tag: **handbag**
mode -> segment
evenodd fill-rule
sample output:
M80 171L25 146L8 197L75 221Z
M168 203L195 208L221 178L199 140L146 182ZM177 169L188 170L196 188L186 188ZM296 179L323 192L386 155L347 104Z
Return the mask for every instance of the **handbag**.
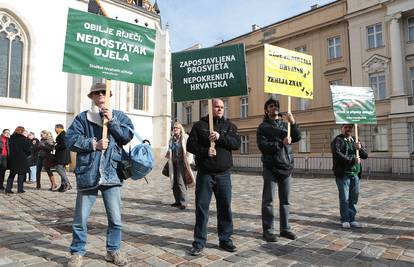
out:
M55 154L50 154L45 158L43 163L44 167L49 169L55 166L56 165L56 161Z
M169 162L167 161L162 170L162 174L167 177L169 177Z
M134 135L141 143L137 145L130 149L128 153L123 150L123 159L120 165L121 165L120 174L124 180L130 178L133 180L138 180L145 177L152 170L154 166L154 157L152 149L149 140L143 140L139 135L139 134L132 129L130 127L126 126Z

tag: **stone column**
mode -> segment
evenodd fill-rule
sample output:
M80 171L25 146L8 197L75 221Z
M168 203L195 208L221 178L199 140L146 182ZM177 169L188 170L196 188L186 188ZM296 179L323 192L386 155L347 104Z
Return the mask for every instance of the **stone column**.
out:
M401 36L400 29L400 24L399 22L401 18L401 13L396 13L398 14L393 15L390 22L390 37L391 55L392 77L392 96L397 96L405 94L404 89L404 83L403 72L404 74L403 68Z

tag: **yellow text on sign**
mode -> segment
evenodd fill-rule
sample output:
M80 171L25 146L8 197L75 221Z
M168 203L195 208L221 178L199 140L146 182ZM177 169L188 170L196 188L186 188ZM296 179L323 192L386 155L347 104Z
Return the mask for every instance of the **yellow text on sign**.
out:
M302 53L266 44L265 43L264 50L265 54L264 59L265 64L264 91L268 93L285 95L309 99L313 99L313 67L312 56Z

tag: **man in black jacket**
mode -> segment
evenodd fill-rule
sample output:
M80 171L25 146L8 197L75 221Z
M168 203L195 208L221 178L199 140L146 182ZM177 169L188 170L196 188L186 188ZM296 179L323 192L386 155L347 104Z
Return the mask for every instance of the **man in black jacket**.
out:
M287 119L291 124L291 137L287 137L287 123L282 121L279 112L279 101L271 98L265 102L264 107L265 115L263 121L257 129L256 138L257 136L257 144L262 154L263 170L263 181L264 179L262 198L262 216L263 238L269 242L276 242L277 240L274 230L274 221L273 204L276 184L277 184L279 193L280 231L280 236L294 240L297 236L290 230L289 221L289 196L292 170L294 161L293 157L291 144L299 141L301 137L300 131L291 113L287 113Z
M219 242L219 247L227 251L234 252L236 248L231 240L231 236L233 232L233 227L231 205L231 184L230 169L233 165L232 158L232 150L237 150L241 143L240 138L237 134L237 127L228 120L223 117L224 113L224 104L222 100L218 99L213 99L213 116L214 130L210 132L209 127L209 116L204 117L199 121L195 123L190 133L187 143L187 151L195 155L195 159L198 171L196 181L196 188L195 192L196 200L196 222L194 230L194 240L190 254L195 256L201 253L206 243L207 233L208 214L212 193L214 193L217 204L217 223ZM210 142L215 142L215 148L210 147Z
M368 155L366 151L362 146L360 142L355 142L355 138L352 135L353 124L343 124L341 127L341 134L335 137L331 144L331 148L333 160L333 168L339 193L341 224L342 227L347 229L351 227L359 228L362 225L355 221L355 216L357 212L357 205L359 193L359 180L361 176L361 159L367 159ZM356 150L359 150L360 159L356 157Z

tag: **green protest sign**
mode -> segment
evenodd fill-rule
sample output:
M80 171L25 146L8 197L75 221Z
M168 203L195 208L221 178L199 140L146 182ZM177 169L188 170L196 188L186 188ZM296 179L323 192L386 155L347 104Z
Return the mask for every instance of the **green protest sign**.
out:
M217 97L224 97L242 95L247 95L247 86L244 45L242 44L227 46L201 49L175 53L172 54L172 68L173 98L174 102L204 99L209 99Z
M63 71L67 72L135 83L148 85L152 85L152 76L156 30L146 28L120 21L73 9L69 9L63 65Z
M331 88L333 109L337 125L338 124L376 124L375 97L372 88L366 87L358 87L342 86L333 85Z

